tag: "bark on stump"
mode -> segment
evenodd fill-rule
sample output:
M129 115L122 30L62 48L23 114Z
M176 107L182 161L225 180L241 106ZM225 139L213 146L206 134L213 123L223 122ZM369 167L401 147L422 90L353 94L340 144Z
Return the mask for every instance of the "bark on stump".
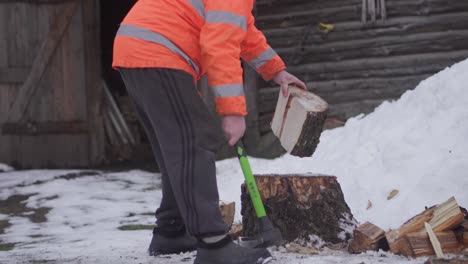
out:
M285 240L292 241L299 238L308 240L310 235L316 235L328 242L337 243L349 240L356 225L350 209L346 203L339 183L334 176L306 174L296 174L284 175L273 174L269 175L254 175L268 216L275 227L279 228ZM252 236L258 232L258 224L255 212L246 186L243 183L241 196L242 204L241 213L243 217L243 236Z

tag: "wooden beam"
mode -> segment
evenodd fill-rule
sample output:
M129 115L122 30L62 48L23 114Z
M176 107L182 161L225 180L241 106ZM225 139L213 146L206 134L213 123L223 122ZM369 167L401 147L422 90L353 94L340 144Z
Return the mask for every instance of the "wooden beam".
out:
M69 122L39 122L17 123L7 123L3 124L2 131L2 135L32 135L55 134L83 134L88 132L88 126L87 122L77 121L73 121Z
M76 0L65 6L62 11L58 13L57 17L54 18L48 35L42 44L32 66L31 72L19 90L9 115L8 122L18 122L23 116L34 94L39 86L37 85L41 79L64 34L70 23L73 15L76 11L79 5L80 1Z
M23 83L26 79L27 78L30 71L30 69L25 67L0 67L0 77L1 75L0 82L2 84L14 84Z
M82 0L83 31L85 64L85 75L86 79L85 83L87 108L87 120L89 124L88 144L89 146L89 164L94 165L100 165L105 159L105 138L102 105L103 98L102 73L100 41L100 1L90 0Z

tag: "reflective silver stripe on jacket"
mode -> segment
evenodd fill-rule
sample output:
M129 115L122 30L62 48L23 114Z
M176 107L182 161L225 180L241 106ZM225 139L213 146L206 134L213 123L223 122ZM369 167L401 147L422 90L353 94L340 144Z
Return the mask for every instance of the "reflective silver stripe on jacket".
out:
M258 56L250 61L248 63L256 69L260 68L262 66L269 61L274 58L277 54L271 47L263 52Z
M205 18L205 7L203 2L201 1L203 0L188 0L195 10L204 18Z
M121 25L117 33L117 36L123 36L132 37L154 43L159 44L169 49L183 58L188 62L198 75L200 73L198 67L191 58L171 41L164 36L160 34L144 28L136 26L130 25Z
M225 11L207 11L205 19L207 23L224 23L233 25L239 27L243 30L245 31L247 30L247 26L246 17L244 16L229 12Z
M222 85L214 86L210 87L213 89L215 97L220 98L229 97L240 96L244 96L244 93L243 84L225 84L227 85Z

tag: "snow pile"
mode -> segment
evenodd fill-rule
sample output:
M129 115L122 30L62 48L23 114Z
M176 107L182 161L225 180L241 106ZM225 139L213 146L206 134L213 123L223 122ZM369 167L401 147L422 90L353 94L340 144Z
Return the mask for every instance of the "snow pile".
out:
M272 160L250 159L253 172L258 174L267 173L297 173L306 172L323 173L337 176L343 190L345 198L357 220L361 222L370 221L384 229L397 227L410 217L422 211L424 207L440 203L454 195L461 206L468 206L468 118L468 59L421 82L415 90L406 92L398 101L384 103L371 114L350 119L344 127L324 132L319 146L313 157L302 159L288 155ZM220 197L225 200L234 200L239 204L239 186L242 181L242 173L235 159L218 162ZM395 188L400 193L391 200L387 200L387 196ZM372 207L367 209L370 200ZM238 211L237 220L241 219Z
M5 172L12 171L13 169L13 168L5 164L0 163L0 174L1 172Z

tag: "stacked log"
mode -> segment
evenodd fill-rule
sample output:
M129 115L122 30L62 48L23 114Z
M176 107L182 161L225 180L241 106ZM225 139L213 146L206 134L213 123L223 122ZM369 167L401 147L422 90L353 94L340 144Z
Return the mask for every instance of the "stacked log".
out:
M468 248L465 242L465 236L468 232L468 217L464 210L459 206L454 197L443 203L429 208L409 220L397 229L391 230L382 235L382 230L370 223L366 223L357 228L354 232L354 238L349 246L348 251L352 253L360 253L369 250L374 250L385 249L387 242L389 248L392 253L411 257L432 256L439 252L439 254L448 253L461 253L464 248Z

